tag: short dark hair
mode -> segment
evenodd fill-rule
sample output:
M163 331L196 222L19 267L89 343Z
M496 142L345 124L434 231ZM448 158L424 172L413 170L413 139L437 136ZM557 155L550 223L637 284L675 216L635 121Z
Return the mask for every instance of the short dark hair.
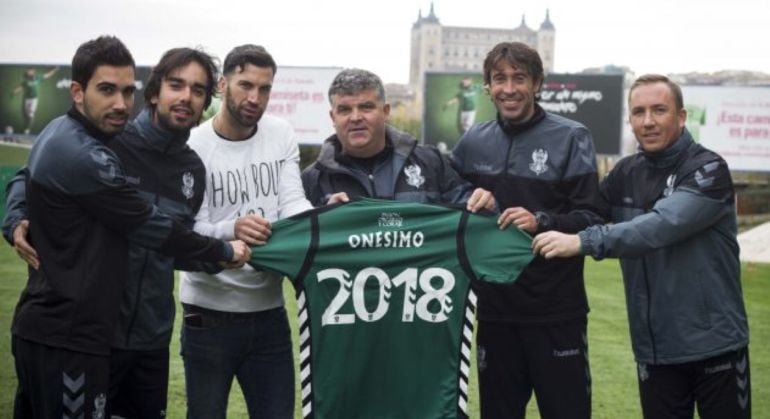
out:
M634 81L629 90L629 100L634 89L640 86L650 84L659 83L663 83L668 86L674 98L676 110L680 110L684 108L683 99L683 95L680 86L672 81L666 76L658 74L646 74L639 77Z
M227 76L237 69L243 70L246 64L251 64L260 67L271 67L274 76L277 71L277 67L273 58L264 47L252 44L245 44L234 48L228 53L224 61L223 70L223 74Z
M483 75L485 84L489 85L491 81L491 74L492 70L500 60L505 60L510 64L517 67L526 69L529 74L535 83L536 87L540 86L544 80L544 73L542 61L537 51L525 44L520 42L500 42L488 52L483 64Z
M174 48L164 53L157 65L154 66L148 78L144 92L145 106L152 107L151 99L159 94L162 82L172 71L185 66L192 62L196 62L202 66L206 74L207 79L206 88L206 96L204 104L204 110L211 104L212 96L216 93L218 74L218 67L216 59L199 48Z
M346 95L353 95L365 90L375 90L377 93L377 99L384 102L386 97L383 83L379 76L369 71L361 69L345 69L338 73L335 77L331 84L328 93L328 97L331 104L332 96L337 94Z
M101 65L106 65L118 67L130 66L135 68L135 62L130 52L120 39L114 36L104 35L95 39L87 41L79 46L72 60L72 80L79 83L85 90L97 67Z

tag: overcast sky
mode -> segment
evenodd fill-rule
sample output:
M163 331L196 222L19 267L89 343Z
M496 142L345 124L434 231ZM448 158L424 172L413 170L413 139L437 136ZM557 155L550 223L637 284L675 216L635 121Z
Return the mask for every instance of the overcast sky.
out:
M201 46L221 59L234 46L245 43L262 44L272 53L279 65L360 67L376 72L387 82L408 82L410 29L420 9L427 14L431 2L427 0L366 1L362 0L142 0L116 1L94 0L0 0L0 62L68 64L79 43L102 34L115 34L125 42L140 65L153 65L165 50L179 46ZM556 32L555 72L571 72L607 64L626 65L638 74L649 72L664 73L729 69L743 69L770 72L770 0L581 0L516 1L504 0L435 0L436 15L444 25L507 28L518 26L524 13L528 25L535 30L539 27L548 7Z

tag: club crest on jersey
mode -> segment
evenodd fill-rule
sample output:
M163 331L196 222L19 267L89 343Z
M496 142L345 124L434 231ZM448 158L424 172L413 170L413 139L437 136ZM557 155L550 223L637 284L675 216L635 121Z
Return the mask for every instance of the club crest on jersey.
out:
M548 152L543 149L535 149L532 154L532 163L530 163L529 168L538 176L548 170L548 166L546 164L548 157Z
M666 197L670 196L673 193L675 185L676 178L676 174L670 174L666 181L666 187L663 192L663 196Z
M397 213L389 212L381 213L381 214L378 220L378 226L383 227L401 227L403 223L403 218Z
M182 181L182 193L187 199L191 199L193 197L194 193L193 189L194 185L194 178L192 173L188 171L183 174Z
M411 186L418 188L423 185L425 181L425 177L421 173L421 169L419 165L414 164L408 166L404 168L404 172L407 177L406 182Z

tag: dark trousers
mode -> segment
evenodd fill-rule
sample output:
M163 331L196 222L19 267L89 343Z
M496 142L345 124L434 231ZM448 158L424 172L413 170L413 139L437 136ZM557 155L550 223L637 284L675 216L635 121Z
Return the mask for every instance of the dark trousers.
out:
M478 322L477 346L481 416L484 419L503 419L524 418L527 405L534 391L542 419L567 418L572 419L591 418L591 382L586 335L587 321L583 318L566 322L537 325L527 325L499 322Z
M188 419L212 419L225 418L232 379L237 378L242 390L251 419L291 419L294 415L294 391L295 387L291 338L287 315L283 307L252 313L231 313L219 312L185 304L183 326L181 338L181 353L184 361L188 410Z
M169 371L169 348L157 349L159 350L126 350L113 348L110 357L110 390L109 397L110 413L117 416L128 419L141 419L164 418L166 413Z
M679 364L665 365L654 365L638 364L638 376L641 404L644 417L650 419L693 419L695 405L701 419L745 419L751 417L749 359L747 347L703 360Z
M18 382L14 405L14 419L87 418L104 419L106 414L109 373L109 357L83 353L44 345L13 336L12 341L12 350Z

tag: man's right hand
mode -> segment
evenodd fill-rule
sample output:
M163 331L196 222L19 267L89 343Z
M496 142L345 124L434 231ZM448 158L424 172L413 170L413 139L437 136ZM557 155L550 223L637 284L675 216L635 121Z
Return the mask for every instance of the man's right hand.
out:
M29 229L29 220L22 220L13 231L13 237L14 247L19 257L36 270L38 270L40 266L40 262L36 251L27 240L27 237Z
M327 201L326 205L330 205L340 203L345 203L350 201L350 199L346 192L339 192L332 194Z
M233 249L233 256L231 260L223 265L225 269L233 269L242 267L245 263L249 261L251 257L251 250L249 246L243 241L239 240L235 240L229 242Z

